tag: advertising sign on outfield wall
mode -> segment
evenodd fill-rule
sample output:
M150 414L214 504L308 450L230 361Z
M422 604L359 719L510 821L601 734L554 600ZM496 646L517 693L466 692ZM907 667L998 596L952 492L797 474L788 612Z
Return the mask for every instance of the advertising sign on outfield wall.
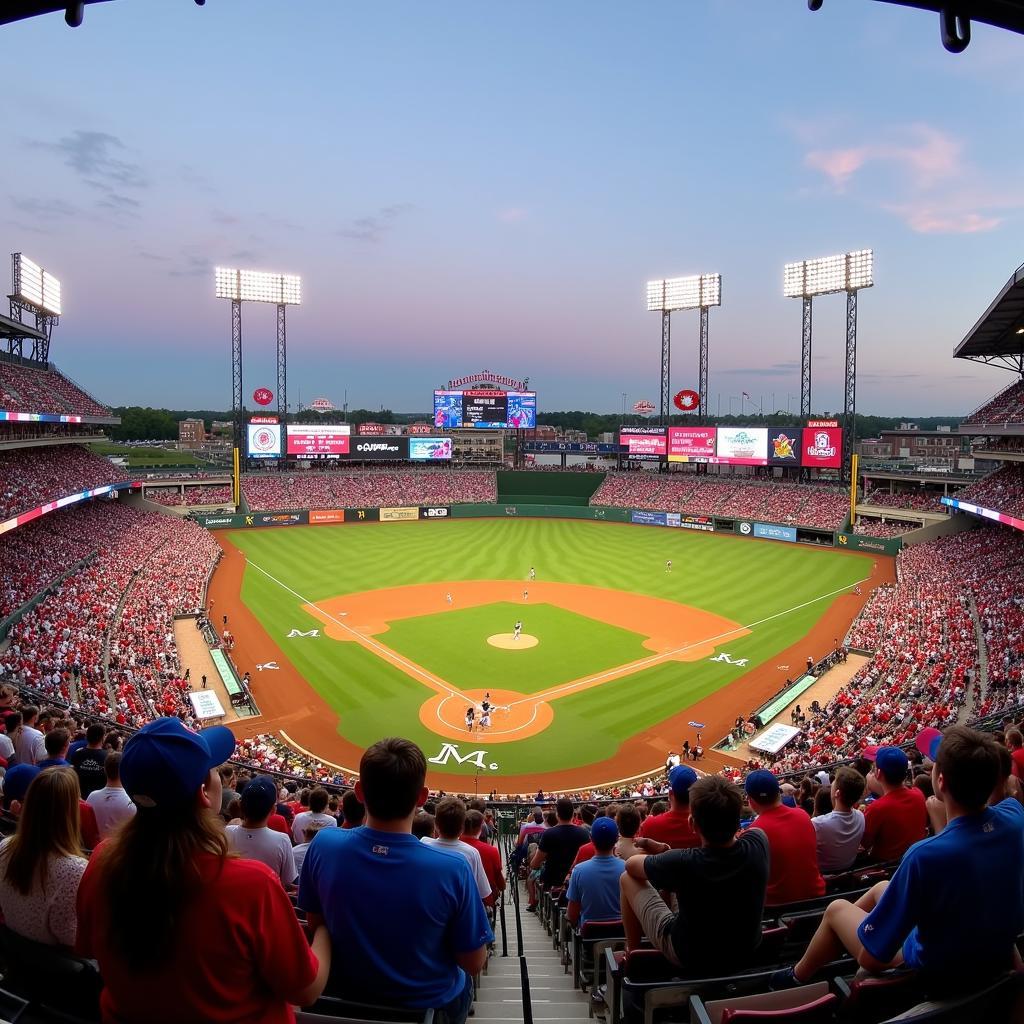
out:
M379 521L380 517L378 508L363 507L361 508L347 508L344 510L345 522L349 523L356 522Z
M446 506L434 506L430 507L421 507L419 511L421 519L444 519L450 517L450 509Z
M898 538L875 538L867 536L840 532L836 537L837 547L852 550L868 551L895 557L902 548L902 540Z
M666 513L646 510L633 510L631 513L631 522L635 524L663 526L667 525Z
M753 526L753 536L757 538L793 542L797 542L797 531L795 527L785 526L774 524L755 523Z
M382 507L379 511L380 522L408 521L420 519L420 512L419 507Z
M309 515L309 522L311 525L324 524L336 524L345 522L345 514L344 510L310 510Z

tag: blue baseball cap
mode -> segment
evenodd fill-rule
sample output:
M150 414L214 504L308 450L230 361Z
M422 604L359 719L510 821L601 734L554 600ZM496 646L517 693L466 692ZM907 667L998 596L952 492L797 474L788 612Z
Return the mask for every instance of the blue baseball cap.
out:
M688 790L698 779L698 774L690 767L686 765L676 765L670 772L668 778L671 790L676 797L682 800L688 799Z
M777 778L769 771L765 769L759 769L747 774L744 784L746 795L761 803L773 802L780 795L780 788Z
M23 800L32 781L41 773L41 769L36 765L24 764L19 764L10 768L3 778L3 794L11 800Z
M141 808L180 806L192 800L212 769L226 762L234 751L236 742L231 730L225 726L214 726L197 733L189 731L177 718L163 717L150 722L135 734L125 745L120 771L122 785L135 804Z
M877 772L884 776L891 783L901 782L906 775L909 765L909 760L906 754L901 748L893 746L884 746L879 748L875 756L875 763Z
M619 837L619 833L616 822L611 817L603 816L595 819L591 827L591 838L597 850L607 850L612 848Z

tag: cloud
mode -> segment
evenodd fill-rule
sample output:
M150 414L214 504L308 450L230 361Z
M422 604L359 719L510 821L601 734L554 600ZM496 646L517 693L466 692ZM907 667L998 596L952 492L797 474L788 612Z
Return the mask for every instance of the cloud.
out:
M231 226L239 223L239 218L234 215L218 209L214 209L210 215L212 222L222 225Z
M124 143L116 136L103 132L77 130L70 135L61 138L55 143L36 140L30 143L34 148L51 151L59 155L65 164L70 167L91 187L103 190L113 189L114 184L123 188L142 188L148 186L149 182L140 165L121 158L120 153L126 150Z
M520 222L524 220L528 217L528 213L524 208L518 207L508 207L497 211L497 218L501 223L512 224Z
M414 206L409 203L399 203L380 208L375 214L362 216L349 221L347 225L336 232L337 236L376 245L391 230L394 221L413 210Z
M195 277L212 276L213 270L213 265L207 257L190 254L184 254L182 264L169 271L170 276L177 277Z
M141 259L156 262L170 262L170 256L155 254L145 250L138 250L135 255Z
M250 249L242 249L229 253L229 258L236 263L255 263L259 262L260 258L259 254Z
M874 130L872 141L852 146L810 148L804 155L804 165L822 174L835 195L847 195L899 217L913 232L925 234L958 234L991 231L1004 222L999 210L1021 205L1015 197L1002 195L986 185L983 176L965 156L963 142L944 131L923 123Z
M720 374L732 376L742 376L751 380L766 377L787 377L799 373L800 363L793 361L788 362L778 362L765 367L735 367L719 370Z
M77 216L80 212L78 208L62 199L52 198L45 200L38 199L34 197L11 195L10 199L11 205L19 212L37 221L55 221Z

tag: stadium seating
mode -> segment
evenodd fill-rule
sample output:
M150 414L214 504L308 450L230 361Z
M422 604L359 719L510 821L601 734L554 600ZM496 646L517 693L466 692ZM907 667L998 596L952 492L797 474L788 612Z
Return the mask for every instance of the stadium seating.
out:
M57 445L52 447L16 449L0 452L0 517L5 518L30 510L49 501L105 485L124 481L127 477L126 470L78 445Z
M347 470L334 472L282 474L274 476L250 476L243 479L243 493L251 511L263 511L312 508L389 507L424 505L444 505L469 502L493 502L498 499L495 472L463 470L405 470L356 472Z
M112 415L110 411L54 369L46 369L0 360L0 409L51 414L108 417Z
M1007 464L997 471L959 493L957 498L1019 518L1024 518L1024 466L1017 464Z
M945 510L940 499L942 495L937 492L927 491L899 491L891 493L885 488L875 488L862 499L864 504L882 507L911 510L919 510L935 512L941 512ZM957 493L955 489L950 491L950 497Z
M967 424L990 423L1017 423L1024 422L1024 380L1018 380L995 396L963 421Z
M858 534L878 538L888 538L900 536L921 526L920 522L901 520L894 520L886 521L879 518L864 516L859 516L852 532Z
M848 514L849 500L846 491L833 486L796 484L773 480L761 481L752 478L700 476L687 473L662 474L650 472L633 471L620 473L609 473L591 499L591 505L678 512L694 515L716 515L731 518L747 518L785 524L789 523L831 530L842 528Z
M215 486L185 486L184 497L178 487L154 487L145 489L146 500L168 507L211 505L226 505L231 503L232 497L230 485Z

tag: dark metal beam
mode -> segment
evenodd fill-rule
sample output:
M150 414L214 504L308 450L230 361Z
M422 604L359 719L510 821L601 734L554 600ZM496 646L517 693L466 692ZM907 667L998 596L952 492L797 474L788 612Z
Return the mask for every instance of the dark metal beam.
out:
M671 343L670 334L671 312L663 309L662 314L661 372L660 385L660 422L663 426L667 425L670 406L670 355Z
M277 405L280 421L283 425L287 420L287 366L286 343L286 304L277 304Z
M855 448L856 414L856 376L857 314L858 294L856 290L847 292L844 409L843 453L842 470L844 477L848 474Z
M705 418L708 414L708 374L709 352L709 307L701 306L700 311L699 362L698 380L699 384L699 415Z
M802 333L801 356L801 418L805 420L811 415L811 366L812 344L812 300L811 296L805 296L802 301Z
M232 406L234 426L234 443L244 454L244 416L242 362L242 333L241 314L242 302L234 298L231 303L232 333Z

